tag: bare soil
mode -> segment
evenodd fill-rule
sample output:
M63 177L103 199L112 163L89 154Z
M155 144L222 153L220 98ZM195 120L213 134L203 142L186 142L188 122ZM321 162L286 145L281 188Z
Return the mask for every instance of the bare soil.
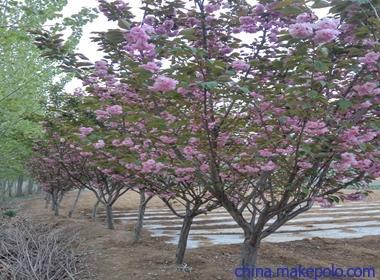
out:
M234 268L239 265L240 249L238 245L219 246L191 249L187 251L185 261L192 268L190 272L180 271L173 263L176 247L165 243L165 238L151 237L148 232L144 230L142 243L132 245L133 223L121 224L116 224L116 230L108 230L102 221L94 222L90 221L88 214L95 201L91 192L85 192L81 197L77 209L72 219L66 216L69 208L73 202L76 193L69 193L62 203L61 216L55 218L49 210L44 208L44 202L42 198L35 198L21 202L18 206L19 215L33 219L37 222L52 223L62 226L74 228L79 231L81 247L83 251L89 253L89 265L99 280L215 280L234 279L233 274ZM380 236L355 239L326 239L316 238L305 240L282 243L264 243L259 254L259 266L264 267L296 266L301 265L305 267L328 267L332 264L342 267L363 267L373 266L380 275ZM131 193L120 199L114 209L131 209L136 210L138 206L138 195ZM148 208L164 208L163 204L157 199L153 199L149 204ZM375 191L369 200L380 200L380 191Z

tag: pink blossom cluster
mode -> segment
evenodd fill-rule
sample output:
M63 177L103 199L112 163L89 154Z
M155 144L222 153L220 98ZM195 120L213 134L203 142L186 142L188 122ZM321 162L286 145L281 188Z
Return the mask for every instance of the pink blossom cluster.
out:
M144 54L144 56L150 57L154 57L155 53L155 45L149 42L150 40L150 36L149 34L154 32L154 28L148 25L145 25L141 27L133 27L125 36L126 42L125 49L132 54L138 53L137 54L139 55Z
M160 67L154 62L148 62L148 63L140 65L140 67L152 73L158 72L160 69Z
M209 4L205 5L205 12L210 14L215 12L219 10L221 7L222 6L218 3L214 4Z
M354 86L353 88L358 96L367 96L376 95L380 94L380 88L378 88L378 84L373 82L366 82L366 83Z
M141 172L146 173L156 173L160 171L160 170L165 166L161 163L156 162L154 159L150 159L142 163L142 167Z
M152 87L150 87L151 90L157 92L169 92L175 90L176 87L178 83L178 81L174 79L164 76L161 75L156 78Z
M178 32L177 30L173 30L174 26L175 26L175 22L171 19L167 19L161 24L156 27L155 30L156 33L162 35L171 36L175 36L179 33Z
M104 140L100 140L102 139L99 140L95 143L93 145L95 149L101 149L105 147L105 144Z
M107 107L106 111L112 116L115 116L123 114L123 111L122 106L118 105L115 105Z
M289 33L293 38L304 39L308 38L313 37L314 42L320 44L324 43L328 43L336 39L341 32L338 29L339 22L337 19L329 18L325 18L313 23L309 21L309 16L302 14L297 20L297 22L289 26Z
M242 60L237 60L232 63L232 68L237 71L246 71L250 68L249 64L248 64Z
M95 62L95 68L96 72L99 77L103 77L107 75L108 73L108 62L104 60L100 60Z
M312 136L318 136L326 134L329 130L327 127L326 123L325 123L322 121L308 121L306 124L305 128L305 132Z
M86 137L94 131L94 129L90 127L80 127L79 129L80 135L79 135L82 139Z
M372 52L374 51L367 53L364 57L360 57L359 60L359 62L364 64L370 67L372 67L376 66L380 58L380 53L378 52Z

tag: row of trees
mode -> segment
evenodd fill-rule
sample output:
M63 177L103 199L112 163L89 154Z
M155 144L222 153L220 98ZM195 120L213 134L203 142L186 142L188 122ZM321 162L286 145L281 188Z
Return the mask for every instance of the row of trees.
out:
M255 266L260 242L290 220L311 208L315 200L325 205L345 199L356 199L366 192L365 186L380 174L379 131L379 26L378 5L372 1L263 1L253 6L245 1L196 0L192 2L144 0L143 5L143 19L136 19L124 1L100 2L100 10L112 21L118 21L120 28L97 34L94 40L106 54L103 60L96 62L92 70L78 71L85 85L66 100L45 123L46 138L37 144L35 157L30 164L32 172L45 190L53 193L55 188L64 191L68 181L71 187L90 189L107 209L108 225L112 229L112 206L119 197L131 190L141 194L140 219L137 228L141 228L144 209L150 196L156 195L178 216L184 219L175 261L182 264L187 239L194 217L222 206L243 230L242 266ZM322 7L330 7L329 17L319 19L313 11ZM358 193L347 195L340 191L353 186L358 188ZM183 206L180 210L172 205L175 201Z
M65 83L71 79L72 75L57 67L62 62L49 60L43 57L40 49L35 43L36 36L34 31L49 30L52 38L63 32L69 33L69 39L65 42L59 41L61 55L73 50L78 43L83 25L94 18L94 11L86 8L69 20L61 18L60 12L67 3L67 0L17 1L1 0L0 5L0 134L0 180L12 182L24 177L30 177L26 172L25 163L31 156L32 152L33 140L44 136L40 122L44 119L48 107L58 102L60 94L63 90Z
M21 197L25 195L30 195L38 193L41 191L40 187L35 184L34 183L32 179L25 180L23 176L19 176L17 181L8 180L2 181L0 181L0 200L5 200L6 198L17 197Z

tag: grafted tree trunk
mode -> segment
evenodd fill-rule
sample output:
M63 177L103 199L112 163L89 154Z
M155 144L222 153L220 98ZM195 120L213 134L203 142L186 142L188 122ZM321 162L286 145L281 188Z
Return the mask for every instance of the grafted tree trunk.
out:
M189 215L187 214L184 218L182 226L180 233L179 239L176 252L176 261L175 259L176 264L183 264L184 260L185 253L187 245L187 242L189 234L194 217L193 215Z
M260 242L253 242L255 243L250 242L250 238L246 238L241 248L241 266L235 269L235 277L236 275L238 279L247 280L251 280L256 278L255 272L256 268L257 261L259 248L260 246Z
M97 209L100 202L100 200L97 200L93 207L92 212L92 220L95 221L96 221Z
M144 221L145 212L147 204L152 197L150 197L146 198L144 190L140 190L140 194L139 192L140 198L139 211L138 215L138 219L135 225L134 233L134 237L133 242L136 243L140 241L142 229L143 227L143 219Z
M23 194L23 188L22 190L23 184L23 177L21 174L18 178L17 185L16 193L16 197L21 197Z
M80 188L77 193L77 195L75 199L74 203L71 208L68 214L68 217L72 217L74 211L75 211L77 204L79 200L80 195L82 191L82 188Z
M113 212L112 205L106 205L106 211L107 221L107 225L108 229L112 229L112 230L114 229L113 216Z

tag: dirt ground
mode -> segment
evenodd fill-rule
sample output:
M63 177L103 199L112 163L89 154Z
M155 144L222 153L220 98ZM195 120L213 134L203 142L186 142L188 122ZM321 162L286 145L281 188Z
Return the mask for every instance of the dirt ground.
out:
M189 249L186 254L185 262L192 268L190 272L179 271L173 263L175 252L175 246L165 243L163 238L151 237L146 230L143 234L143 242L139 244L131 244L133 224L117 224L115 230L107 230L103 221L93 222L89 219L88 214L94 202L94 198L91 192L85 192L80 199L78 207L72 219L66 216L76 194L71 192L62 202L61 217L54 217L50 211L44 208L44 202L42 198L27 199L18 205L18 212L21 216L28 217L36 221L54 223L62 226L74 228L79 232L81 247L83 251L89 253L89 265L99 280L215 280L234 279L233 272L235 267L239 265L240 246L236 245L204 247L206 248ZM332 264L342 267L363 267L373 266L380 275L380 236L341 240L315 238L308 240L297 241L282 243L264 243L259 254L259 266L264 267L297 266L301 265L305 267L328 267ZM115 209L138 209L138 194L125 195L115 206ZM150 201L149 208L160 208L164 206L158 199ZM380 199L380 191L376 191L369 200Z

